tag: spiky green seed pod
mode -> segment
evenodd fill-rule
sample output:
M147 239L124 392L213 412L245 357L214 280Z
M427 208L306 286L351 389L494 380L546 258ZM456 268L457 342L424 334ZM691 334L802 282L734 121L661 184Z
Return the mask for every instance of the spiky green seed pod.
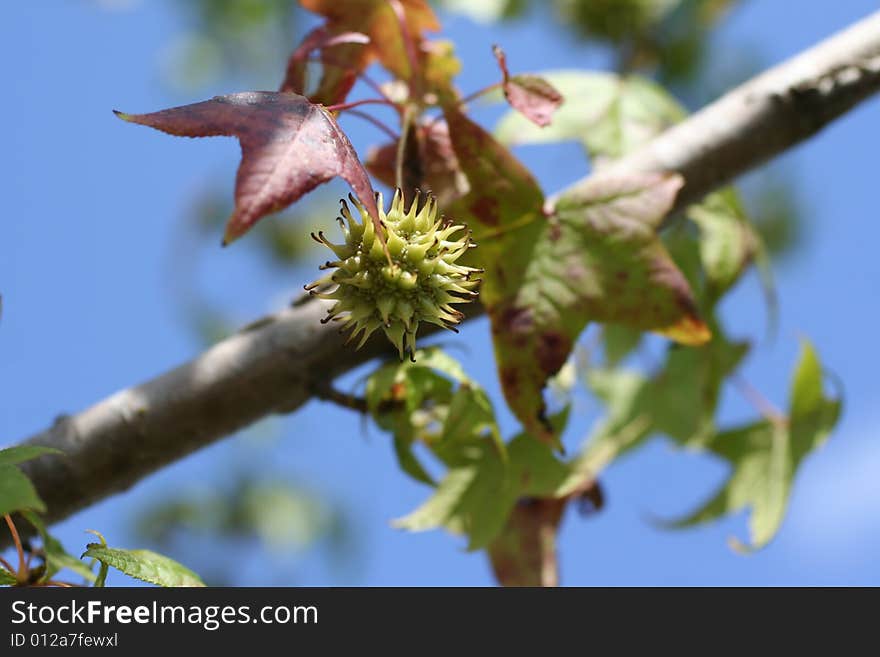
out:
M348 196L361 215L355 219L348 205L343 199L339 222L345 238L345 244L333 244L320 232L311 236L332 250L337 260L327 262L321 269L334 269L333 273L305 287L315 296L336 301L323 321L343 321L342 330L352 330L348 340L359 338L358 349L380 327L398 350L401 361L407 352L412 360L416 347L416 335L420 322L428 322L453 331L464 315L451 304L466 303L477 297L478 275L483 271L455 263L473 244L464 226L439 217L436 200L428 195L420 207L418 198L406 212L402 196L398 189L386 214L382 196L378 194L378 204L387 250L387 255L369 214L355 198Z

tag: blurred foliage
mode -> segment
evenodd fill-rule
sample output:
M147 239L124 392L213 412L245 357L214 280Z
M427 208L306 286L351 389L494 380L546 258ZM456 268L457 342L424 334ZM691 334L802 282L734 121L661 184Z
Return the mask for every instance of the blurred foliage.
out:
M747 202L751 209L750 215L754 217L755 225L768 251L777 261L794 253L804 238L804 214L799 204L794 184L787 177L773 176L764 176L754 189L749 190Z
M262 255L271 255L270 261L274 266L289 267L300 263L302 258L318 250L318 245L310 236L310 232L330 229L335 226L335 217L338 213L338 199L333 195L319 190L286 211L273 215L272 220L257 224L253 230L258 239L245 242L252 246L256 245ZM212 187L202 192L192 205L191 222L200 238L216 236L231 214L233 207L225 184Z
M500 20L520 17L528 7L529 0L472 0L436 0L434 4L443 9L466 16L478 22L488 23Z
M537 2L526 0L492 0L488 2L468 2L464 0L441 0L438 4L447 10L464 14L475 20L485 22L524 17L529 11L544 12L552 5L551 16L577 38L601 42L614 48L617 54L617 67L620 72L639 70L656 71L660 80L669 83L692 82L699 74L706 60L707 43L712 27L740 0L557 0Z
M312 550L318 549L329 561L329 566L339 566L348 560L355 545L347 517L342 508L327 501L326 496L292 482L270 477L252 470L245 470L229 479L229 483L209 488L195 488L170 495L149 505L137 515L134 530L137 536L167 552L183 557L193 556L206 565L201 567L211 584L231 583L228 578L234 571L218 562L212 565L208 562L215 557L219 560L233 548L249 545L267 556L265 572L271 573L278 583L288 583L295 578L296 564ZM197 550L199 539L207 539L217 549L206 555Z
M302 18L302 11L296 0L170 0L170 6L182 16L182 22L189 30L173 40L165 54L165 78L176 88L187 91L209 86L221 80L240 76L254 82L263 80L276 86L283 74L284 62L297 41L297 27Z
M200 283L199 269L216 253L216 236L232 212L232 205L227 192L218 181L197 192L171 248L169 278L174 281L173 292L180 314L200 344L207 346L227 337L243 323L220 303L212 301ZM290 270L318 253L319 246L310 236L310 231L327 230L335 226L335 217L338 213L338 201L333 193L318 191L296 206L257 225L253 230L254 238L242 242L236 249L250 250L261 264Z

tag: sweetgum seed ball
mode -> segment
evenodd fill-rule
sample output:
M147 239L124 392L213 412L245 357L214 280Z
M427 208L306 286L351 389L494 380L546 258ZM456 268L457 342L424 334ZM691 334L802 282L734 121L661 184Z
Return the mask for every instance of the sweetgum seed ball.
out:
M335 301L324 321L342 321L342 331L351 330L349 341L359 337L358 348L379 328L397 348L401 361L407 352L412 359L416 346L416 335L420 322L428 322L453 331L464 315L451 305L471 301L476 297L479 280L475 277L481 270L457 264L457 260L473 245L464 225L456 224L439 216L436 200L427 195L419 208L418 197L406 211L403 198L398 189L386 214L381 194L377 199L386 250L367 211L355 198L349 197L360 214L356 219L344 199L339 220L345 240L344 244L333 244L320 232L312 237L332 250L337 258L320 267L334 272L306 287L315 296Z

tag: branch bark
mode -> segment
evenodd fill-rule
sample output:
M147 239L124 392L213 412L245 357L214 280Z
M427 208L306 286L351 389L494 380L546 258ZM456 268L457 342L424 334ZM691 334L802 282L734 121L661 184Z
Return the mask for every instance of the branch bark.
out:
M314 383L335 376L388 351L384 340L373 340L360 351L343 347L343 340L332 326L318 323L326 310L325 302L311 300L258 321L187 363L141 385L121 391L78 414L59 418L51 428L28 439L27 443L57 447L65 456L46 456L23 465L48 507L48 520L54 523L108 496L127 489L153 471L273 413L290 413L313 397ZM747 170L801 142L880 89L880 11L796 57L745 83L613 166L617 172L662 171L682 173L686 183L676 202L680 209ZM575 193L583 180L566 191Z

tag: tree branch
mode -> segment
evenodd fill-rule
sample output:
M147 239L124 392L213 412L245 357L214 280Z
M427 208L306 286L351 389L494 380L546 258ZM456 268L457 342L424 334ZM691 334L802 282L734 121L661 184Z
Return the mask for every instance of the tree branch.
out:
M22 466L48 505L48 521L58 521L97 501L128 488L153 471L273 413L287 413L298 408L310 399L313 382L335 376L389 350L383 339L370 341L360 352L346 346L332 326L318 323L328 308L323 301L310 300L244 328L190 362L141 385L121 391L77 415L59 418L51 428L28 439L28 443L59 448L65 456L45 456ZM676 203L680 209L751 168L799 143L880 89L880 11L791 60L751 80L663 134L643 148L612 166L614 171L676 171L687 181ZM583 180L567 190L576 193Z

